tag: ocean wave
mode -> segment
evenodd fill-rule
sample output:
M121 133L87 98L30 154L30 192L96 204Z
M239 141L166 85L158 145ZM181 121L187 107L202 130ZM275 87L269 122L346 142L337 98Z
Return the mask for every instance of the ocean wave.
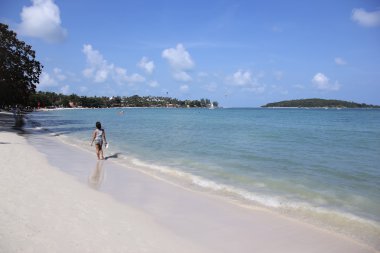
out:
M129 167L136 168L163 178L181 186L196 188L199 190L203 189L221 196L248 207L257 208L262 208L276 212L280 214L318 226L334 232L342 234L350 238L372 245L376 248L380 247L378 240L380 237L380 224L375 221L360 217L350 213L326 207L316 206L310 203L284 198L280 196L262 194L253 192L233 186L224 184L196 175L181 171L171 167L146 162L130 156L125 156L123 160L128 161Z
M177 169L167 166L159 165L145 162L139 159L128 157L128 159L133 167L137 167L140 169L162 173L165 175L171 176L185 181L187 185L191 184L214 192L225 193L225 195L234 196L252 202L261 206L283 210L307 210L322 214L333 214L339 216L345 217L346 219L370 224L374 224L375 222L343 211L330 209L326 207L318 207L306 202L286 199L280 196L268 195L253 192L233 186L221 183L196 175L191 174L187 172L180 171ZM260 186L264 186L266 184L257 184Z

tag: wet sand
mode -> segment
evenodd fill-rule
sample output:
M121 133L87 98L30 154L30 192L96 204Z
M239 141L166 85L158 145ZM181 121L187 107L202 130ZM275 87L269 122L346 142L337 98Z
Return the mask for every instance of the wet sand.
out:
M63 143L56 137L44 135L27 135L21 136L14 132L0 131L0 151L2 162L0 173L0 192L2 199L0 206L0 252L242 252L376 252L349 239L262 209L252 209L237 205L217 196L184 188L144 173L135 168L129 168L119 165L115 154L107 154L108 160L97 162L95 152L91 153Z

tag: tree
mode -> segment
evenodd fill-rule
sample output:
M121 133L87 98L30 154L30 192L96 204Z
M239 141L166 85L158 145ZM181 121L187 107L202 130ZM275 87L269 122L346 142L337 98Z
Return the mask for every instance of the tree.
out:
M35 51L32 50L31 46L22 41L18 40L16 37L16 33L8 29L7 25L0 23L0 102L0 106L20 104L26 105L30 95L35 93L36 84L39 83L39 77L43 67L39 62L35 60Z

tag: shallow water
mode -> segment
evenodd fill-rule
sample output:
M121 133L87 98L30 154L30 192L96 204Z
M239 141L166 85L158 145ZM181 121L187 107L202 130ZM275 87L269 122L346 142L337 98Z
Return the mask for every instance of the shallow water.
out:
M28 126L39 131L57 134L66 142L88 149L95 123L101 120L111 147L104 151L109 154L116 154L117 162L159 175L182 185L216 193L244 204L265 207L339 231L379 247L380 229L380 132L380 110L268 109L154 109L150 108L120 109L106 109L62 110L32 113L29 117Z

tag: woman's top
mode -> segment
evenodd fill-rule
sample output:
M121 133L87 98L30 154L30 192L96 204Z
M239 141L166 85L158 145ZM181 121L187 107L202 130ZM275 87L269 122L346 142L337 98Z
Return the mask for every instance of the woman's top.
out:
M104 130L102 129L96 129L95 132L96 130L95 144L97 144L102 145L103 141L103 136Z

